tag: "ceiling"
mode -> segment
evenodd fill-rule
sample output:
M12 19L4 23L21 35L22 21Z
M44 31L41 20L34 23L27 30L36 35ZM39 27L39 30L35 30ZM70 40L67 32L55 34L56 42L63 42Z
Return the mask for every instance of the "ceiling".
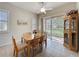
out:
M40 13L41 6L40 2L10 2L10 4L11 4L24 9L37 14ZM53 9L58 7L64 4L68 3L69 2L44 2L45 5L43 6L47 9L52 9L53 11Z

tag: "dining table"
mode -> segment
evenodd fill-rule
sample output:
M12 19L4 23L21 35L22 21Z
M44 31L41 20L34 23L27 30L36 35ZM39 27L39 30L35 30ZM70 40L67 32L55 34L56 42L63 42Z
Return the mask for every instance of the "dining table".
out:
M28 56L30 56L30 43L33 39L34 41L34 38L40 38L42 35L42 33L32 34L34 33L24 33L22 37L23 42L26 42L28 44L27 53L28 51Z

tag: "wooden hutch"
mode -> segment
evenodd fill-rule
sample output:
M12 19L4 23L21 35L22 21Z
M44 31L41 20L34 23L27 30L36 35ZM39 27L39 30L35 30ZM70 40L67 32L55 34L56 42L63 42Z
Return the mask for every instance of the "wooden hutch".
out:
M76 51L77 53L78 49L79 43L78 45L79 39L79 25L78 27L79 23L79 22L78 18L79 20L78 15L78 10L72 10L68 12L64 18L64 46L68 48L73 51Z

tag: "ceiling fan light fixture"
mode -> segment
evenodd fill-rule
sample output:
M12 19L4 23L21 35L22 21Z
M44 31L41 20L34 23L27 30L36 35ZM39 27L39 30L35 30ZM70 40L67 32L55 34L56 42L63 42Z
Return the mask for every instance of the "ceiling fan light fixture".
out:
M46 11L44 7L42 7L40 11L41 11L41 12L46 14Z
M43 8L45 7L41 8L41 12L45 12L45 8Z

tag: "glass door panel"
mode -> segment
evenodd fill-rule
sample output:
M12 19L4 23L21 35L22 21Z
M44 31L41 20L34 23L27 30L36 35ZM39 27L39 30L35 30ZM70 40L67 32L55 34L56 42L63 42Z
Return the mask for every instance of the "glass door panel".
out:
M51 25L52 27L51 18L45 18L43 21L43 31L47 33L47 36L50 40L51 38L52 34L51 29L52 29Z
M52 18L52 36L59 37L61 38L64 37L64 21L62 17L55 17L57 18Z

